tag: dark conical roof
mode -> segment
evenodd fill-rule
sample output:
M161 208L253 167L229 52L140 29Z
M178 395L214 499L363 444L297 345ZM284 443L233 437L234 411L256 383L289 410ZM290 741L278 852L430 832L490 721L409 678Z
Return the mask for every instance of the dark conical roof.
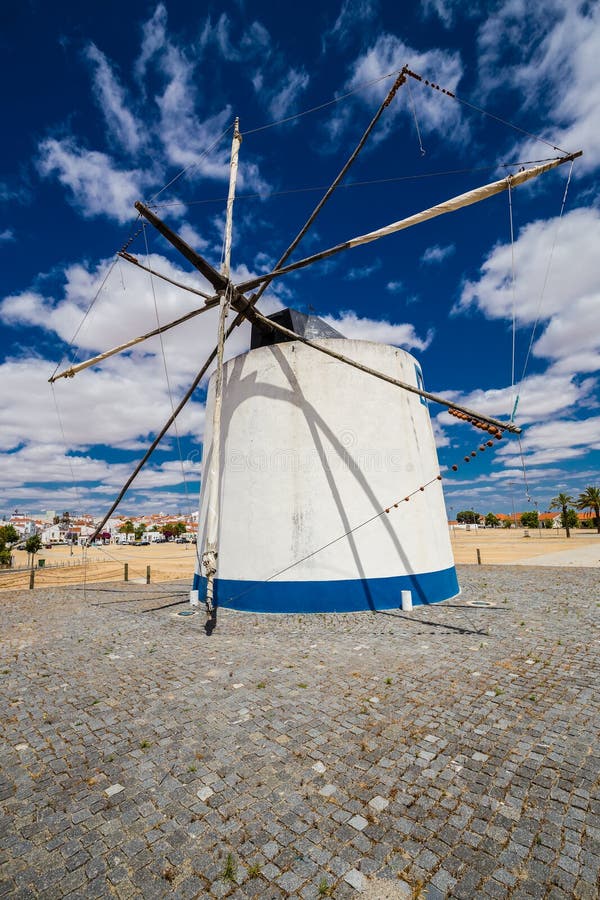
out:
M308 339L315 340L322 338L344 338L341 334L323 320L315 315L306 314L291 308L278 311L268 318L293 331L297 334ZM294 339L274 330L269 332L253 325L251 333L251 349L289 341Z

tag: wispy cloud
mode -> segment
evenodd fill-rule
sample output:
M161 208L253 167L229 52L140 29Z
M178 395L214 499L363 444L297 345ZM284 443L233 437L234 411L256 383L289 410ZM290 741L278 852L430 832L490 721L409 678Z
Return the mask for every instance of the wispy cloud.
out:
M94 68L94 89L97 101L104 116L110 133L115 140L129 152L136 153L143 144L143 129L127 106L125 92L115 75L105 55L92 43L86 49L86 57Z
M532 351L536 356L560 362L563 372L592 371L600 353L600 276L597 263L597 250L600 240L600 209L580 208L565 214L561 220L554 218L533 222L523 228L514 245L515 279L513 292L512 268L513 252L510 244L498 244L482 263L479 279L466 282L455 311L464 311L475 306L489 318L511 320L514 306L517 323L521 326L531 325L539 319L540 325Z
M142 25L142 38L140 52L135 64L135 74L141 88L145 92L145 78L148 64L164 46L166 42L167 10L163 3L159 3L151 17Z
M376 259L372 264L360 267L356 267L349 269L345 276L346 280L354 281L365 279L380 269L382 264L380 259Z
M160 136L168 162L178 166L194 166L194 174L226 181L228 175L227 156L225 144L220 150L216 148L208 155L207 151L217 137L233 119L230 106L202 121L196 115L196 85L194 64L188 61L180 50L170 44L161 58L161 69L168 80L163 93L156 98L160 113Z
M421 0L421 13L424 18L432 17L436 16L446 28L450 28L453 24L455 19L456 7L463 13L465 10L465 5L459 0Z
M20 184L17 186L4 182L0 181L0 203L14 203L25 204L31 201L31 193L28 187L24 184Z
M243 27L238 38L232 39L233 23L227 13L222 13L214 24L209 16L206 21L201 35L200 44L204 47L212 43L217 47L223 59L230 62L241 62L258 57L264 58L270 54L270 34L263 24L255 20Z
M414 71L433 80L454 92L464 72L459 53L435 48L422 52L415 50L393 33L382 33L367 51L361 54L351 66L345 89L356 89L368 84L357 95L357 102L367 103L372 107L377 101L381 101L391 86L390 79L377 81L387 74L397 72L406 64ZM378 130L377 139L382 140L394 127L394 122L399 115L408 116L412 122L416 114L423 138L429 133L443 134L445 139L454 142L464 141L468 135L468 129L462 117L461 109L458 104L440 103L437 95L423 84L412 82L402 87L388 110L383 124ZM330 140L335 141L351 123L353 118L347 107L330 118L328 129ZM407 95L411 91L412 103Z
M551 367L545 373L528 376L520 386L520 398L518 406L518 424L535 424L566 413L572 409L581 407L589 396L593 396L596 382L591 378L580 381L572 375L559 372ZM465 405L491 416L508 418L513 411L516 389L507 383L504 387L488 389L479 388L469 392L445 391L445 396L454 401ZM439 415L444 425L461 425L456 419L444 412Z
M287 115L293 110L298 99L306 89L310 80L308 74L303 70L299 70L292 68L287 73L270 97L268 104L269 111L274 119L280 119Z
M13 229L8 228L0 232L0 243L9 243L15 241L16 237Z
M376 18L379 7L377 0L343 0L338 16L332 27L323 34L322 41L323 50L326 50L328 44L335 42L344 45L356 34L357 30L362 29Z
M122 223L132 219L133 203L142 196L144 186L151 182L150 173L139 169L125 170L118 169L111 158L106 154L81 148L70 138L59 140L50 137L41 143L37 168L43 177L55 177L70 193L70 201L84 217L107 216Z
M527 455L528 464L537 465L552 463L583 456L591 449L600 449L600 415L583 420L559 419L548 422L537 424L527 429L522 441L523 448ZM511 444L507 444L496 451L504 460L506 465L518 464L520 451Z
M435 245L426 249L421 258L421 262L428 264L438 264L455 252L455 245L450 244L445 246Z
M323 316L322 318L347 338L352 339L366 340L403 347L408 350L413 349L423 351L430 345L434 335L431 329L424 338L418 336L413 325L406 323L398 324L383 320L378 320L360 317L354 311L345 311L336 316Z
M568 0L552 0L544 5L544 16L532 16L530 6L522 0L506 0L481 24L478 41L482 88L489 93L512 84L528 113L541 115L544 135L554 144L568 150L585 149L585 154L575 168L575 176L597 169L600 158L600 132L597 112L600 107L600 6L596 3L573 3ZM544 147L539 142L528 140L517 149L518 154L539 156Z

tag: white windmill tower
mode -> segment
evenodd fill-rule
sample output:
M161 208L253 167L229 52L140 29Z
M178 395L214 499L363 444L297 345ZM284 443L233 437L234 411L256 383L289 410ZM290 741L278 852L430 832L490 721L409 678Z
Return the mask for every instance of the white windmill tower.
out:
M417 214L292 263L288 259L348 171L382 114L408 77L422 79L405 66L340 173L271 272L236 285L230 279L232 218L241 134L236 119L233 136L223 264L220 273L143 203L136 203L137 210L209 281L216 294L206 296L204 305L182 317L52 377L66 377L219 305L218 343L180 403L137 466L90 541L94 540L215 359L217 364L209 385L198 537L198 559L191 596L193 606L203 601L213 622L217 605L263 612L307 612L371 610L399 607L403 596L414 604L439 602L458 593L428 401L444 405L451 412L500 439L504 431L520 433L518 426L472 411L424 390L420 365L412 355L396 347L344 338L317 318L288 309L266 319L256 304L272 280L354 247L365 244L513 188L582 154L567 154L453 198ZM224 344L234 328L247 319L253 325L251 350L224 364ZM144 269L125 249L119 256ZM230 309L236 316L227 328Z

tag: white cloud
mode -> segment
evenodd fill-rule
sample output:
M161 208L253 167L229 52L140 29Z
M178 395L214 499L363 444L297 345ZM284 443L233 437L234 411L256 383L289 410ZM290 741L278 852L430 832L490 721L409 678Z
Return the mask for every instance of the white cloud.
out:
M16 240L15 234L13 229L9 229L8 228L0 232L0 243L7 243L12 242Z
M558 419L548 422L534 425L527 429L522 438L522 444L527 465L543 465L582 457L591 450L600 449L600 415L581 420ZM519 452L512 442L498 448L497 454L503 458L507 466L518 464Z
M44 177L56 177L63 186L69 190L72 204L86 217L104 216L111 217L122 223L131 220L135 213L133 205L143 194L143 187L150 182L150 173L139 169L121 170L116 168L111 158L106 154L81 148L71 139L58 140L50 137L41 143L39 149L38 169Z
M266 28L259 22L255 21L244 27L240 38L235 40L231 38L232 22L227 13L222 13L215 25L208 17L201 36L201 45L205 46L210 43L214 43L218 48L222 57L229 62L242 62L259 56L264 59L265 53L269 56L270 48L270 35Z
M117 448L136 448L139 438L145 440L162 426L172 409L158 357L122 357L101 371L82 373L73 379L57 383L55 390L67 444L71 450L95 445L106 445ZM0 365L0 378L11 398L11 403L4 415L0 447L4 451L17 449L23 445L52 443L64 445L50 386L46 380L54 367L48 359L27 358L23 359L9 359ZM201 404L191 403L177 421L180 434L200 434L203 426L204 409ZM37 481L48 480L46 471L40 469Z
M78 509L98 508L108 504L131 473L133 463L109 463L85 452L67 453L61 444L48 441L26 444L10 454L0 452L0 487L6 500L33 502L39 507L45 498L52 507L63 500ZM137 478L131 492L136 494L153 489L179 486L185 483L193 492L192 506L195 506L202 463L195 459L178 458L158 463L151 460ZM179 505L185 505L183 495L177 494ZM159 493L161 508L164 503L164 491ZM156 493L152 501L156 504Z
M453 24L455 11L454 7L457 5L457 0L421 0L421 12L424 17L437 16L445 27L448 28Z
M391 281L387 283L386 288L387 291L393 294L397 294L401 293L404 288L402 281Z
M594 371L600 349L600 274L597 263L597 249L600 243L600 210L582 207L564 215L561 222L556 218L532 223L524 227L514 244L515 272L514 298L516 321L520 326L531 325L538 316L545 329L534 344L534 355L559 362L565 372ZM511 320L513 303L512 258L510 243L495 246L483 263L479 279L465 283L456 311L464 311L475 305L487 318Z
M105 118L111 135L129 152L136 153L143 144L143 130L141 125L127 107L125 93L112 70L105 55L92 43L86 48L86 56L95 68L94 75L94 87L97 100Z
M551 368L543 374L532 375L526 378L521 386L516 420L519 425L535 423L585 403L593 393L596 382L592 379L587 379L580 383L570 374L560 373ZM515 393L511 385L502 388L478 389L467 393L449 390L444 391L444 396L448 399L487 415L507 420L510 416L514 405ZM466 427L447 413L441 413L440 418L444 425L452 424Z
M435 264L440 263L455 252L455 246L451 244L445 246L435 245L426 249L421 258L422 263L431 263Z
M489 92L512 83L529 109L542 110L546 124L544 135L554 144L569 150L584 149L585 154L575 167L575 174L591 171L597 167L600 156L600 130L597 125L600 105L600 6L596 3L574 3L569 0L549 0L544 6L543 15L532 15L531 6L523 0L508 0L487 17L479 32L480 66L483 87ZM528 141L518 150L519 154L539 156L544 146L535 141Z
M406 64L416 72L454 92L464 72L458 52L436 49L420 52L411 47L394 34L382 33L373 45L353 63L345 89L354 89L380 78L389 73L397 72ZM422 135L432 134L443 135L445 141L464 141L468 133L458 104L420 83L410 79L410 83L401 87L378 130L379 141L390 132L398 115L404 115L413 120L413 106L408 99L410 90ZM371 107L382 100L392 83L390 78L361 89L357 96ZM333 141L353 119L346 107L330 120L329 136Z
M191 247L201 253L202 253L210 247L210 243L207 239L200 235L189 223L185 222L178 226L177 232Z
M345 311L336 316L327 315L322 317L325 321L347 338L371 341L399 346L408 350L413 349L423 351L428 347L433 339L433 332L429 331L425 338L420 338L411 324L396 324L383 320L377 320L359 317L353 311Z
M361 267L356 267L349 269L344 277L348 280L362 280L367 278L372 274L381 268L381 260L377 259L372 264Z
M142 38L140 54L135 64L135 73L138 81L143 88L148 63L152 60L165 44L166 39L167 12L163 3L159 3L150 19L142 26Z
M299 97L306 89L310 80L308 74L303 70L299 70L291 68L286 75L270 95L268 105L269 111L273 118L277 120L286 116L292 111Z
M74 263L64 271L64 286L58 296L46 296L32 289L6 298L0 304L0 318L6 326L37 326L68 344L77 330L74 346L67 355L78 362L157 327L153 290L154 286L160 324L167 323L204 304L202 300L155 278L153 285L149 274L122 261L112 272L91 311L82 324L83 315L105 275L110 262L104 260L94 267ZM95 368L82 371L75 378L57 381L55 389L60 398L69 447L104 443L114 446L133 446L163 423L171 409L163 366L160 339L152 338L125 354L113 356ZM41 434L53 435L58 425L46 382L56 366L52 362L27 356L6 361L0 371L4 389L12 399L3 427L0 446L10 449ZM218 311L214 309L162 335L162 343L175 403L181 397L216 344ZM149 255L149 266L178 281L206 289L208 285L197 273L189 274L158 254ZM227 343L226 354L228 359L250 348L250 327L246 322L235 330ZM188 409L180 416L184 432L202 437L203 407L195 402L193 415ZM266 315L281 307L276 288L261 301L261 309ZM255 274L243 266L232 269L233 280L246 280ZM65 358L60 369L69 368Z
M167 84L162 94L156 98L160 114L159 132L168 161L174 165L185 167L194 165L194 174L226 181L228 177L227 148L224 144L207 155L209 147L232 120L231 109L228 105L218 113L201 122L195 112L196 90L195 66L185 58L183 51L168 43L160 59L163 72L167 78Z
M377 16L379 4L376 0L343 0L340 11L334 24L329 31L324 32L322 40L323 50L325 51L328 43L335 41L342 45L346 44L350 37L360 28L361 30Z

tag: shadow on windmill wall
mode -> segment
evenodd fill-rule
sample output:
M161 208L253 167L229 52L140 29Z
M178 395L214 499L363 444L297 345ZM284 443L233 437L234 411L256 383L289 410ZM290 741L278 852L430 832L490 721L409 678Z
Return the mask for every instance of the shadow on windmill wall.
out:
M351 426L334 427L307 396L289 359L294 359L289 343L251 352L261 354L260 371L246 369L247 354L232 360L226 367L226 400L223 407L220 479L223 498L220 571L215 584L215 598L218 605L251 611L290 612L356 611L399 608L402 589L411 591L414 605L425 604L455 596L459 591L453 564L438 571L417 571L390 516L382 515L381 476L379 497L373 487L374 475L389 474L393 486L395 472L418 483L419 474L406 451L379 447L370 449L359 446L358 431ZM269 491L280 484L281 490L271 517L265 517L265 527L282 528L291 526L291 546L281 559L266 550L254 559L256 577L227 578L233 568L226 556L232 549L227 533L233 516L243 517L246 499L243 495L244 476L267 479ZM362 498L361 509L378 524L379 540L386 543L387 560L399 574L373 578L373 568L360 547L361 541L355 533L357 522L349 517L347 503L350 480L352 493ZM332 533L312 533L319 516L304 515L301 505L288 504L289 479L309 483L316 472L321 496L311 499L336 516ZM277 446L275 423L288 414L290 406L300 414L292 417L295 424L303 423L300 447ZM250 445L239 449L231 445L240 438L236 432L237 416L247 403L265 412L252 418ZM335 564L328 568L328 549L341 543L352 562L346 568L351 577L335 577ZM317 560L325 575L312 580L306 569L306 560ZM418 449L420 436L410 414L407 418L412 444ZM235 498L228 495L228 481L234 472L239 490ZM205 580L197 575L193 586L203 595ZM406 396L398 393L397 407L407 405ZM346 480L343 494L338 483L342 471ZM418 404L419 415L428 415L426 408ZM293 444L293 434L287 436Z

